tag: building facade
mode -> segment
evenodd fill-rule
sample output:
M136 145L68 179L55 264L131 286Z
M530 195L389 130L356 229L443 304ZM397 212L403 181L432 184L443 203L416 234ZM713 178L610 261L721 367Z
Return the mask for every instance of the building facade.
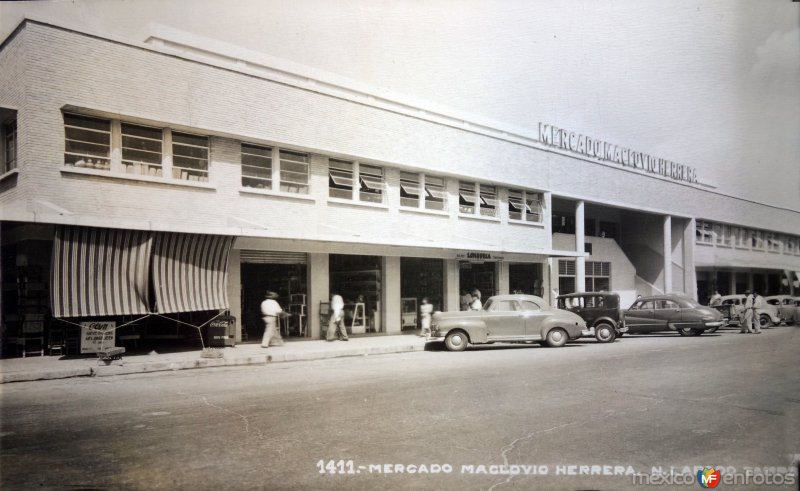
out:
M539 295L550 301L559 293L582 290L616 290L629 302L638 294L679 291L703 300L714 288L728 294L755 287L766 294L800 292L800 212L720 194L692 168L540 122L535 133L436 108L210 40L159 27L140 43L132 43L28 19L0 45L0 118L3 147L0 176L4 355L18 355L20 340L40 334L46 345L57 326L112 320L120 328L117 343L185 336L224 310L236 318L229 335L231 343L259 338L263 329L258 308L266 290L276 290L290 315L287 333L318 340L324 333L327 302L337 292L348 302L353 332L396 333L416 327L419 299L429 297L437 310L458 310L461 291L478 287L484 296L515 291Z

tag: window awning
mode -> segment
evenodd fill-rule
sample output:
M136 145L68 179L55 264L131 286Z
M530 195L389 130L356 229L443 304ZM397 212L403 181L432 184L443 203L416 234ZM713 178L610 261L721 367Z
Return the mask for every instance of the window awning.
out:
M418 186L415 184L407 184L400 182L401 195L402 197L419 198L418 191Z
M466 196L462 193L459 193L459 196L461 204L472 206L474 203L474 197L472 196Z
M431 188L426 186L426 191L429 196L435 199L444 200L446 194L444 190L435 188Z
M225 236L167 233L161 233L156 236L153 246L153 280L156 299L156 312L167 313L228 309L227 284L227 259L233 243L233 237Z
M369 180L359 176L360 187L361 185L361 191L365 192L376 193L380 193L380 182L368 182Z
M57 318L147 314L149 310L148 288L149 284L149 265L152 243L151 232L68 226L59 226L56 230L52 258L52 266L50 287L52 315Z
M329 173L329 177L335 186L342 188L351 189L352 187L352 177L347 177L337 176L332 173Z
M512 201L508 201L510 211L516 213L520 213L522 212L522 208L521 203L516 203Z

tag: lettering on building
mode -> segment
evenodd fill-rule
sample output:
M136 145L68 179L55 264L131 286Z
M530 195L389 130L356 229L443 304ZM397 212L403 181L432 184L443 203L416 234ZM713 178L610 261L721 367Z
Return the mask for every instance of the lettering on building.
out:
M629 167L652 174L659 175L682 182L697 183L696 169L689 166L653 156L580 134L540 122L539 127L539 141L549 146L581 154L604 161L613 162L625 167Z

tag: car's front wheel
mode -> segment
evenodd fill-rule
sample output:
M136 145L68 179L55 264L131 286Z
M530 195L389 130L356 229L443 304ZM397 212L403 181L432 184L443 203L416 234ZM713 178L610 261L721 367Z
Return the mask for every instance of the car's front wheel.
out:
M449 351L458 352L465 350L469 342L467 335L462 331L451 331L446 335L444 342L445 346Z
M712 333L716 332L719 328L720 327L711 327L704 332L708 333Z
M565 330L561 328L553 328L547 333L546 338L546 342L548 346L553 347L561 347L565 345L568 340L568 336Z
M682 336L689 336L694 335L693 332L694 331L690 328L686 327L687 328L679 328L677 329L679 334Z
M613 342L616 337L616 332L612 325L608 323L604 322L595 326L595 336L598 342L605 343Z
M760 315L759 318L759 323L761 328L764 329L769 328L772 324L770 317L767 315Z

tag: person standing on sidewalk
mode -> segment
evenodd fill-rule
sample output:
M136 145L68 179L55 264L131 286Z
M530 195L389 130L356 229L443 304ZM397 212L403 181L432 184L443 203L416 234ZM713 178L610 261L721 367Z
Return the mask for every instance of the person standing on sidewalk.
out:
M277 293L273 291L267 291L265 300L261 303L261 307L262 318L265 324L265 330L262 338L261 347L266 348L270 346L281 346L284 344L278 326L278 317L286 315L277 301L279 297Z
M433 309L433 305L429 301L428 297L423 297L420 307L421 325L421 331L420 335L425 337L427 341L430 337L431 333L431 320Z
M746 296L744 304L744 309L742 313L742 318L740 322L740 333L752 333L753 331L752 327L754 312L753 306L754 302L754 298L750 290L745 291Z
M343 322L344 318L344 302L341 296L337 294L334 294L331 299L330 308L330 317L326 337L326 341L333 341L338 336L338 340L349 341L347 334L346 327Z
M757 292L754 292L753 309L753 332L761 335L761 328L760 321L759 310L763 309L765 305L765 301L763 297Z

